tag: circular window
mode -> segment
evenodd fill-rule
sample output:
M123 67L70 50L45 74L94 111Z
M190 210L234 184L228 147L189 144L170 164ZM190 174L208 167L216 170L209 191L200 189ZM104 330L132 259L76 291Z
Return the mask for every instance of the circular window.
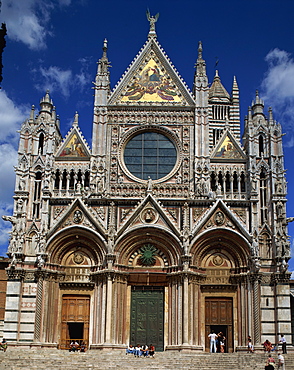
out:
M145 132L135 136L129 140L125 147L124 154L124 161L127 168L132 175L143 180L148 180L149 176L153 181L164 177L172 171L176 163L177 157L177 151L172 141L164 135L156 132Z

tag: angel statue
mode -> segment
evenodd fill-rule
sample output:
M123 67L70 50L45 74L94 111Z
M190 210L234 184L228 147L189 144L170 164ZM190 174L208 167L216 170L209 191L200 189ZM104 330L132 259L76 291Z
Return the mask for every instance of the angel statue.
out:
M150 13L149 9L147 9L146 13L147 19L150 23L150 29L149 34L151 33L155 34L155 24L157 21L159 17L159 13L158 12L155 16L151 16Z

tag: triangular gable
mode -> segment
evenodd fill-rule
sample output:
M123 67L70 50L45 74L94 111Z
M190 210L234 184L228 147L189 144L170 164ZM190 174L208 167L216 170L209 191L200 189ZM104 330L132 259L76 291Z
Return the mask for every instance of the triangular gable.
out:
M148 226L152 225L161 226L169 229L176 237L180 237L180 230L177 229L176 224L169 213L161 207L161 206L154 198L151 194L148 194L145 199L141 202L133 212L131 210L128 214L122 221L121 225L119 225L117 233L118 237L128 230L134 227L143 226Z
M156 39L152 38L145 45L140 53L139 53L123 76L110 97L109 102L110 105L140 104L167 105L194 105L194 100L189 90L173 66Z
M192 235L195 236L203 231L207 230L211 228L219 228L217 227L225 228L233 230L237 230L249 241L251 240L251 236L248 231L236 216L227 206L221 199L220 199L215 202L215 204L203 214L195 225L192 231Z
M56 156L56 160L85 160L89 159L90 155L90 150L88 145L82 135L78 127L74 125L68 133L66 137L58 150Z
M227 160L240 161L246 160L246 156L245 154L236 140L229 130L226 130L222 136L219 142L213 151L211 157L211 159L216 160Z
M44 167L45 164L41 156L42 155L38 155L38 156L35 161L33 167L35 168L39 166L42 167Z
M73 203L69 205L67 210L65 212L61 212L60 216L55 219L52 227L49 231L47 235L48 240L55 232L71 226L83 226L94 230L99 232L104 238L106 234L106 230L102 224L95 216L95 214L91 214L88 207L87 208L81 199L76 199Z

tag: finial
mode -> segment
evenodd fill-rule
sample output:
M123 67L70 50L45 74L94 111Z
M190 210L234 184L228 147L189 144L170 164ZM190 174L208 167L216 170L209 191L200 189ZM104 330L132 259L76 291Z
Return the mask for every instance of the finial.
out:
M159 17L159 13L158 12L155 16L151 16L150 13L149 9L147 9L146 13L147 19L150 23L150 28L148 36L156 36L155 25L155 24L157 21Z
M107 52L108 46L107 48L108 44L106 37L104 40L103 47L103 57L104 59L107 58Z

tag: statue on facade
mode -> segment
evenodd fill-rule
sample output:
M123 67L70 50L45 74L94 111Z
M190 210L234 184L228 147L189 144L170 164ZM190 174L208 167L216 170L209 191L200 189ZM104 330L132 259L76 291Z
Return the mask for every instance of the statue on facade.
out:
M147 191L148 193L152 193L153 184L152 182L152 178L151 180L150 176L148 176L147 185Z
M147 9L146 13L147 19L150 23L150 29L149 33L155 33L155 24L157 21L159 17L159 13L158 12L155 16L151 16L149 9Z

